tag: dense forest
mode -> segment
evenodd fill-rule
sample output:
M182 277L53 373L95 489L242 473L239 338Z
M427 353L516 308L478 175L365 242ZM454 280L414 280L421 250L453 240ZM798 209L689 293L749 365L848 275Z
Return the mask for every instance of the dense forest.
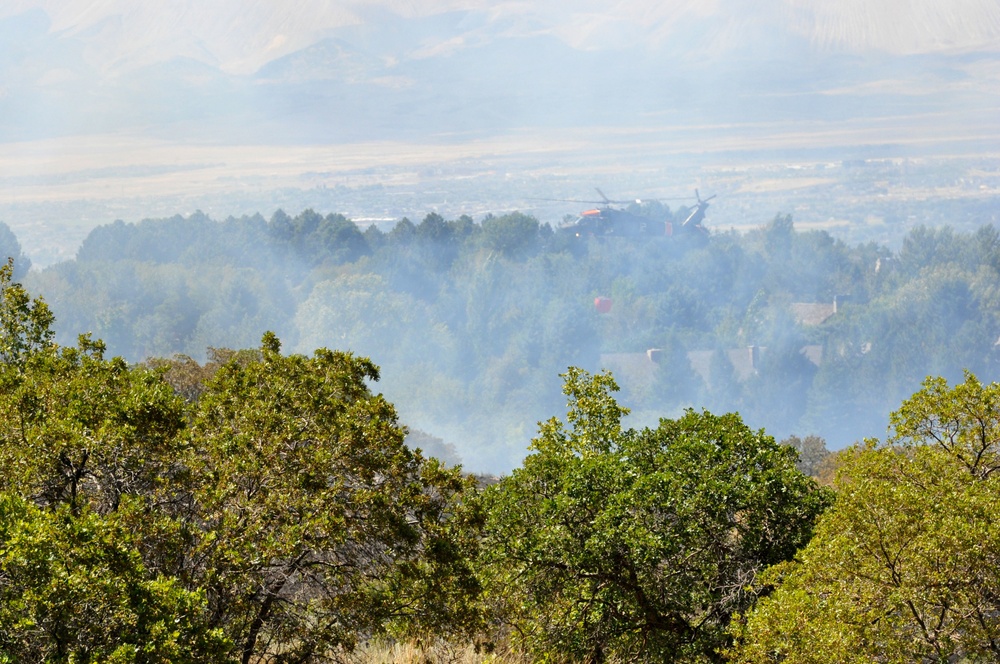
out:
M84 333L71 345L56 344L52 310L14 281L13 262L0 275L0 661L65 663L308 662L466 661L473 662L897 662L995 661L1000 655L1000 499L1000 384L983 385L970 373L957 384L931 377L893 413L886 441L871 439L823 460L821 441L795 438L782 445L738 416L691 409L651 427L627 427L614 376L571 367L562 376L568 411L540 423L523 464L498 481L484 482L409 447L395 407L372 389L381 375L368 358L321 348L309 354L283 354L280 338L268 331L254 349L215 350L204 365L184 356L135 364L107 355L104 343ZM799 470L813 460L837 474L831 489Z
M554 230L521 213L447 220L432 212L417 224L404 218L390 228L359 228L344 216L305 211L293 217L279 211L268 220L258 216L216 222L202 214L97 227L86 239L74 260L23 274L25 286L44 297L56 315L56 340L70 345L81 330L103 340L110 352L132 362L181 354L203 363L214 349L254 347L265 330L274 330L289 350L306 353L323 346L370 357L382 368L383 389L407 425L444 441L438 450L455 450L469 470L503 472L518 466L537 423L562 407L558 375L571 366L614 372L633 425L653 425L659 416L680 416L687 407L739 412L748 423L779 436L817 434L835 449L886 430L888 413L930 374L958 380L966 369L985 377L996 376L1000 330L1000 234L990 225L968 234L920 226L909 231L898 250L872 244L848 246L822 231L798 232L790 216L778 215L752 232L645 238L582 236ZM690 212L653 202L634 210L678 225ZM5 240L15 256L20 252L12 235Z

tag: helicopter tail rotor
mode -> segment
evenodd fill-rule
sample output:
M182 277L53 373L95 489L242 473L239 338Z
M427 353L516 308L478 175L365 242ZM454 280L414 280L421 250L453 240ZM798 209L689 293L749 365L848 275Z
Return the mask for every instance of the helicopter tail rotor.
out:
M701 199L700 194L698 189L696 187L695 191L697 200L699 205L706 203L716 198L717 194L714 194L705 199Z

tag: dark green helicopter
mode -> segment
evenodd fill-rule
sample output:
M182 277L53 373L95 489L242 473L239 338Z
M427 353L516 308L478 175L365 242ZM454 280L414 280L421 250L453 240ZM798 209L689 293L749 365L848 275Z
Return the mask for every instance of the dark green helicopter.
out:
M697 203L682 223L676 224L667 219L659 220L650 218L627 209L613 207L624 205L634 207L642 204L641 200L622 201L609 199L600 189L596 189L602 200L593 201L561 199L566 201L599 205L599 207L583 211L577 218L560 226L560 231L574 234L579 237L590 235L595 236L634 237L673 237L686 236L705 237L709 233L702 223L710 201L717 196L714 195L702 200L697 189L695 190Z

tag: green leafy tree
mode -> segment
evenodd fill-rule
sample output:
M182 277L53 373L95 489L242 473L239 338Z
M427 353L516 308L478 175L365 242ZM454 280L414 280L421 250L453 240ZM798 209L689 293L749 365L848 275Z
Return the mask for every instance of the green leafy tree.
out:
M8 260L13 262L13 267L12 274L14 279L20 279L27 273L31 266L31 260L23 254L21 246L16 236L6 223L0 222L0 260Z
M452 341L448 330L435 325L427 306L409 294L394 291L385 280L375 275L343 275L331 280L317 283L311 294L300 306L295 319L299 336L298 347L312 349L323 346L351 350L355 353L382 358L396 366L402 365L410 358L420 358L428 362L437 362L448 366ZM420 331L419 338L414 338L416 330Z
M826 441L821 437L814 435L809 435L803 438L793 435L780 441L780 444L793 448L798 454L798 459L796 466L801 472L814 478L819 476L831 454L826 445Z
M543 423L523 467L484 493L486 523L481 564L486 594L495 617L536 659L591 661L720 661L730 615L750 607L758 595L753 585L756 575L768 566L791 557L809 538L813 521L827 504L826 494L794 468L795 453L761 432L752 431L734 414L719 416L689 411L677 420L662 420L656 429L622 429L621 418L627 413L610 394L618 388L609 374L590 375L578 369L568 370L564 390L569 398L568 427L555 418Z
M539 223L534 217L517 212L513 212L499 217L490 216L483 220L481 236L484 244L489 249L510 257L521 257L532 250L539 242Z
M893 435L885 445L872 440L843 454L836 482L837 503L819 522L815 536L796 561L780 565L767 573L762 583L778 587L735 630L740 639L732 655L736 662L993 662L1000 658L1000 486L995 470L1000 467L1000 384L984 386L971 374L952 388L942 379L931 379L892 416Z
M30 355L51 346L54 338L53 324L54 317L46 303L42 300L31 298L27 291L18 283L14 283L14 259L9 259L0 269L0 361L5 367L21 370Z
M150 574L144 567L135 535L126 527L91 512L72 514L66 507L45 512L21 498L0 493L0 635L0 662L103 663L167 664L223 661L232 648L220 629L209 629L203 592L185 590L177 580Z
M416 226L408 218L404 217L394 225L388 234L389 243L398 246L404 246L410 244L417 236Z
M475 596L475 586L459 544L464 531L451 521L459 497L470 484L457 469L448 469L408 449L394 409L381 395L371 394L366 381L378 379L378 370L368 359L321 349L312 356L281 356L277 337L267 334L257 361L223 364L198 400L190 431L191 526L201 530L177 575L189 575L196 586L206 588L213 619L235 641L243 662L327 661L341 648L352 648L358 639L380 633L395 625L404 632L439 629L455 620L454 605Z
M230 361L246 362L259 360L259 353L255 350L242 350L238 351L227 348L211 348L207 350L208 359L203 365L187 355L176 355L170 358L151 358L144 362L143 366L162 372L163 379L173 388L174 392L188 402L194 402L206 390L206 384L222 365Z
M178 434L185 424L181 401L157 372L131 368L119 358L105 360L102 345L83 336L77 348L46 348L27 357L24 366L8 365L0 366L0 377L5 389L0 392L0 486L46 505L68 504L76 512L87 506L103 514L115 510L124 495L149 495L174 474L179 441Z
M452 226L439 214L430 212L416 228L417 237L424 241L445 243L451 241L453 234Z

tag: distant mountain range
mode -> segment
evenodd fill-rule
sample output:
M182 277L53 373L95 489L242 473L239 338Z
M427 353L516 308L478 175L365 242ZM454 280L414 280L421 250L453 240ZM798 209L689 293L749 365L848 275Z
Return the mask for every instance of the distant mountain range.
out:
M558 2L489 2L478 0L280 3L272 0L237 0L136 2L132 0L5 0L0 12L0 141L125 130L169 139L200 138L219 141L312 142L493 135L521 127L627 126L840 119L992 109L1000 104L1000 4L993 0L841 0L825 3L785 0L748 3L735 0L653 2L649 0Z

